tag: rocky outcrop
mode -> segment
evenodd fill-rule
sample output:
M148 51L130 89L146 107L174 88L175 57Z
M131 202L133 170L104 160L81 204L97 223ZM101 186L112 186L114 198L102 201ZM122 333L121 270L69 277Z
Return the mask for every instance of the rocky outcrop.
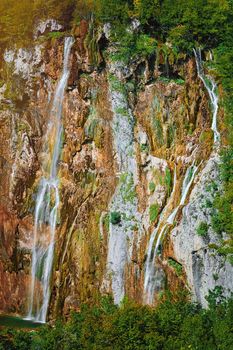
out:
M211 227L211 206L213 202L216 186L221 186L219 179L219 155L213 154L207 162L200 173L189 199L189 203L182 209L182 217L179 224L171 232L171 243L173 247L175 260L182 265L186 273L188 286L192 293L194 299L206 307L207 303L206 296L208 296L210 290L214 290L215 287L219 286L223 287L225 296L230 296L233 288L232 274L233 268L231 264L227 261L225 257L218 255L214 246L218 246L221 238L215 233ZM201 223L207 223L206 232L203 232L203 236L197 233Z
M133 62L127 67L111 59L114 43L110 43L109 27L95 32L89 23L82 21L74 31L75 40L70 57L70 75L63 105L63 117L64 135L62 145L62 156L59 163L60 193L61 204L59 210L49 312L51 319L59 314L69 314L70 310L79 308L81 302L92 302L99 298L99 294L112 293L117 304L126 295L142 303L145 266L148 244L165 208L165 219L178 207L176 217L162 238L164 248L156 259L155 266L159 279L166 279L171 288L186 287L190 289L197 300L206 306L205 294L220 283L227 293L233 287L230 280L231 266L208 245L218 242L218 238L210 227L211 218L204 202L212 196L206 189L211 177L218 182L218 156L212 153L213 137L208 96L197 74L194 58L184 58L169 68L175 78L164 77L164 64L162 55L155 57L153 64L144 59ZM52 21L40 24L35 34L35 41L30 48L6 49L1 69L1 79L5 82L0 91L1 104L0 117L0 192L1 218L0 226L1 240L0 283L1 312L26 314L30 277L30 267L33 236L35 198L41 174L41 165L45 156L43 149L52 97L62 68L63 38L62 28ZM188 192L184 205L179 207L185 175L192 164L199 165L194 181ZM196 229L202 220L208 223L208 235L204 237L197 236ZM47 35L50 30L61 31L61 37L53 38Z

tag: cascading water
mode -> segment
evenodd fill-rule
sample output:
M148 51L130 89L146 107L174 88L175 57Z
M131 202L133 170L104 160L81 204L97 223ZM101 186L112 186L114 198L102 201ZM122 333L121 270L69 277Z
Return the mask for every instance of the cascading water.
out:
M64 44L64 50L63 69L62 74L57 86L54 97L50 115L48 131L46 135L44 151L46 158L42 165L42 170L43 176L41 179L39 189L36 200L34 234L34 243L32 253L31 284L31 290L29 304L29 310L27 318L41 322L46 322L46 318L50 295L50 280L54 255L55 237L58 210L60 202L59 193L59 181L57 173L58 163L60 156L63 130L62 123L62 108L65 89L67 85L69 74L69 57L73 41L73 37L66 37Z
M213 116L211 129L213 130L214 136L214 143L219 145L220 141L220 133L218 132L217 125L218 104L217 88L217 84L211 76L205 76L201 57L201 52L200 48L196 50L194 49L193 49L196 61L197 70L199 78L201 79L205 87L208 92L210 99L213 111Z
M151 289L152 285L154 285L155 275L155 266L154 262L155 256L155 251L157 251L159 246L159 240L157 240L155 249L153 251L155 239L158 233L160 228L167 209L170 204L170 200L160 215L160 218L158 223L150 238L149 244L147 250L147 257L145 265L144 289L144 303L151 304L153 300L152 290ZM174 172L173 186L173 190L171 194L170 198L171 200L175 191L176 181L176 168ZM161 230L160 236L161 234L163 230Z
M156 271L155 260L158 253L159 248L162 239L169 225L173 224L177 213L180 207L185 204L186 199L195 176L198 169L199 168L193 164L187 169L183 182L181 197L180 203L167 218L168 219L163 220L167 210L170 204L170 200L162 212L157 226L151 236L148 247L147 253L147 257L145 266L144 289L144 303L148 304L152 304L153 302L156 284ZM174 176L174 181L173 190L170 199L172 199L174 192L175 194L176 178L176 170ZM156 244L154 248L154 243L157 236Z
M155 261L162 238L167 230L168 226L173 224L178 211L181 206L185 204L186 199L198 168L193 163L191 167L187 170L183 183L180 203L173 211L165 221L164 218L166 209L169 204L166 206L161 214L160 219L156 228L151 236L148 247L147 254L147 258L145 267L144 290L144 302L149 304L153 303L154 293L155 292L156 274ZM198 75L208 92L210 99L213 112L213 116L211 128L212 128L214 135L214 144L218 146L220 142L220 134L217 128L218 100L217 91L217 85L213 79L213 78L209 76L205 76L201 58L201 52L199 48L196 52L195 48L194 51ZM154 245L155 239L156 241L155 248Z

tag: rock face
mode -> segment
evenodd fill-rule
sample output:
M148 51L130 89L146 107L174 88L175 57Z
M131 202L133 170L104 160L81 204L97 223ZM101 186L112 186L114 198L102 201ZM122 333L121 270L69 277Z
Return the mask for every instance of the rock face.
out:
M219 157L214 153L207 162L200 173L189 199L189 203L183 208L182 217L179 224L171 232L171 243L173 246L175 259L184 266L187 277L188 284L193 293L193 298L204 306L208 306L205 298L208 294L209 290L213 290L217 286L224 286L226 296L230 296L233 288L232 273L232 265L224 257L217 255L215 250L211 246L219 244L220 238L213 231L211 227L211 210L207 204L213 202L214 189L210 187L212 182L219 184L219 175L218 171ZM197 231L201 222L208 223L208 230L204 236L197 235Z
M159 52L153 65L142 59L127 66L110 58L115 46L110 41L109 30L107 26L93 38L88 35L90 25L83 20L74 32L75 40L69 62L71 71L63 105L64 140L62 146L62 156L59 164L60 194L61 202L57 224L55 254L51 284L51 297L48 315L52 318L59 314L67 314L73 309L78 309L81 302L94 302L102 294L111 293L118 304L126 294L140 302L144 300L143 284L148 243L165 205L167 217L179 205L182 194L182 186L187 170L192 164L199 165L198 170L184 206L178 210L174 224L169 226L163 239L164 248L155 261L155 278L165 279L172 289L185 285L192 293L193 297L205 306L207 291L221 284L226 295L233 289L231 276L233 267L210 246L220 241L211 228L211 215L204 202L213 200L211 192L206 192L211 180L220 184L218 169L219 160L217 150L213 151L213 134L211 130L211 112L206 91L197 74L194 58L184 58L169 66L169 70L176 79L163 79L164 59ZM10 48L4 52L1 67L1 79L4 83L0 90L0 267L0 311L25 315L28 307L27 303L31 278L30 271L35 201L44 157L43 148L48 122L49 111L57 80L61 76L64 38L50 39L46 32L63 29L53 20L40 24L35 34L35 41L30 48ZM208 224L208 234L204 237L198 236L196 232L201 221ZM175 266L182 266L183 275L177 275ZM222 119L223 111L219 110L218 118Z

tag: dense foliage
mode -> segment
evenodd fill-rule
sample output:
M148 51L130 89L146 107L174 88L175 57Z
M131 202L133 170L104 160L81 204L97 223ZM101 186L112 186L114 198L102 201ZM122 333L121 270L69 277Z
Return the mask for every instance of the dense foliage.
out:
M221 296L221 287L210 293L209 300L210 309L206 310L201 309L198 305L187 302L183 296L177 296L175 301L168 297L155 309L149 307L136 305L131 302L124 302L120 308L114 306L109 299L102 299L98 306L92 307L82 306L80 313L74 313L68 323L57 322L54 327L46 326L36 331L31 332L12 330L4 330L0 332L0 349L15 350L67 350L90 349L101 350L105 349L112 350L143 350L147 349L160 350L164 349L177 350L185 349L206 350L230 350L233 343L233 300L226 301Z
M116 29L129 23L134 18L139 20L143 27L144 32L149 34L154 37L170 41L178 48L183 49L192 49L194 43L197 42L209 48L217 47L219 43L223 42L226 35L230 37L232 10L232 0L135 0L84 0L21 0L19 3L14 0L1 0L0 5L0 23L1 41L6 41L10 39L19 40L24 38L32 32L33 24L38 20L50 17L56 18L60 20L69 27L76 23L83 17L88 18L92 15L96 18L97 22L104 22L108 21L116 25Z

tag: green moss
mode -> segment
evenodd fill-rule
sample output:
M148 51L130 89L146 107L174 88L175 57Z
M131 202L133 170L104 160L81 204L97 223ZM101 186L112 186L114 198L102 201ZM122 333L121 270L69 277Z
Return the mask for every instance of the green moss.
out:
M167 146L168 148L171 147L174 142L175 137L176 133L176 125L174 124L170 124L168 125L167 134Z
M90 22L90 23L88 32L85 39L85 45L88 51L89 61L90 59L90 64L94 66L97 66L99 62L99 49L97 40L98 34L96 30L96 26L95 26L93 21Z
M172 82L177 84L180 85L184 85L185 83L185 81L184 80L180 78L176 79L169 78L167 77L161 76L157 79L160 81L164 83L168 83L167 84Z
M110 215L108 214L104 216L104 218L103 222L104 226L109 233L110 218Z
M156 141L159 146L162 146L164 144L163 131L162 123L161 122L159 118L158 120L158 118L154 116L152 120L152 125L156 135Z
M186 130L188 135L192 135L195 129L194 125L186 120L185 119L184 126L185 130Z
M215 231L219 234L223 232L228 233L233 238L233 209L232 211L233 203L233 169L232 171L233 165L233 151L230 147L222 153L221 159L220 172L221 178L223 182L223 191L219 193L217 184L214 183L215 185L211 192L215 192L215 198L213 204L215 210L214 210L212 218L212 226ZM212 182L212 188L213 184Z
M159 212L159 206L156 202L156 204L152 204L149 208L149 212L150 222L153 223L155 222L158 216Z
M207 246L211 249L214 249L216 250L220 247L218 245L214 243L211 243Z
M135 90L135 83L132 81L128 81L125 86L127 91L130 92L134 92Z
M219 243L219 244L212 243L207 246L211 249L217 250L216 251L218 254L223 256L227 258L227 259L233 266L233 239L230 239L226 240L221 240Z
M160 103L157 97L158 96L154 96L151 107L154 113L155 112L160 112Z
M182 275L183 269L182 264L178 263L178 262L171 258L169 258L168 261L169 266L171 266L175 271L177 275L177 276L181 276Z
M149 185L149 190L152 194L154 192L156 187L154 182L150 182Z
M227 259L233 266L233 241L231 238L230 240L222 241L220 246L217 247L217 250L218 254L219 254L227 258Z
M126 92L124 85L120 81L115 75L111 74L108 75L108 80L111 88L112 90L120 93L125 94Z
M165 171L165 183L167 190L169 196L171 194L172 184L172 179L171 172L169 168L166 168Z
M81 79L85 79L89 81L93 81L93 75L92 77L90 73L82 72L79 77Z
M129 114L127 108L119 107L115 110L116 113L124 116L128 116Z
M88 171L84 171L86 172L81 173L81 175L79 179L81 182L81 188L86 189L84 190L94 191L96 187L96 174L94 172Z
M98 148L102 148L103 146L104 135L104 131L103 127L101 123L101 119L98 119L98 115L95 106L92 105L90 109L90 112L87 121L85 125L85 133L88 137L89 139L94 140L95 144Z
M205 222L201 222L198 227L196 232L197 232L198 235L202 237L206 237L208 233L208 224Z
M211 130L205 131L207 130L203 130L199 138L199 140L201 143L205 143L210 144L213 142L213 131Z
M47 35L48 38L54 39L58 39L65 36L66 33L65 32L55 31L53 32L49 32Z
M136 193L134 183L133 174L131 173L125 173L120 175L120 189L122 197L125 203L129 202L132 203L133 203L136 197Z
M19 133L23 132L27 132L28 135L30 131L30 126L28 125L29 124L21 120L19 120L17 124L17 132Z

